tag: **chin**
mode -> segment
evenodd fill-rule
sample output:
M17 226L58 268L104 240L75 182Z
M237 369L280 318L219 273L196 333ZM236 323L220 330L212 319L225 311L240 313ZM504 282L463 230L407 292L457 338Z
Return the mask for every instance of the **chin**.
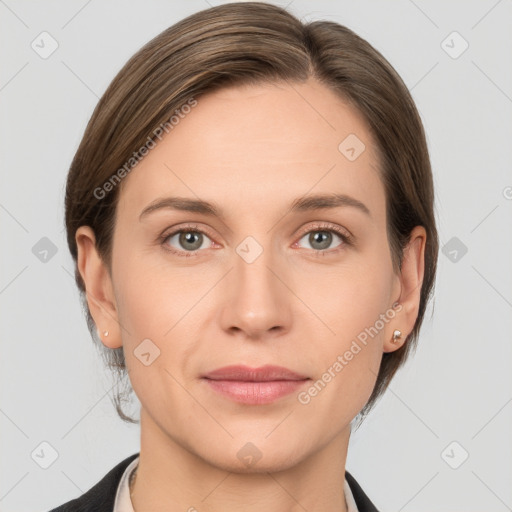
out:
M223 445L226 447L219 446L221 451L216 453L209 452L204 459L213 465L229 472L240 474L245 474L272 473L287 470L297 465L308 456L305 450L304 444L300 442L300 448L294 443L290 443L286 446L280 439L278 443L258 439L253 442L247 441L232 440L229 446Z
M291 451L287 454L283 454L279 456L275 454L262 454L261 458L250 463L239 459L237 455L233 458L227 459L223 458L222 460L218 461L216 465L226 471L238 474L260 474L273 473L285 471L297 465L301 460L300 456L298 457L296 452Z

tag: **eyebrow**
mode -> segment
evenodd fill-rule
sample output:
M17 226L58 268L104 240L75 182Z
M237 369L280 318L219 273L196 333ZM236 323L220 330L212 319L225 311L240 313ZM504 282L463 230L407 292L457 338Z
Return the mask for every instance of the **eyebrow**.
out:
M301 197L296 199L290 204L290 212L303 212L342 207L352 207L371 217L370 211L366 205L357 199L344 194L319 194ZM168 197L157 199L144 208L139 217L139 222L144 217L152 212L162 209L170 209L198 213L219 218L224 219L224 215L221 208L213 203L197 199L178 197Z

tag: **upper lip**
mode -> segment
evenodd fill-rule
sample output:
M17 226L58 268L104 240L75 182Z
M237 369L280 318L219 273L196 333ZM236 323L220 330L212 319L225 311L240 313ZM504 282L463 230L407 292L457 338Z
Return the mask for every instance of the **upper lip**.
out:
M282 380L304 380L309 377L300 374L281 366L267 365L256 368L252 368L248 366L240 365L232 365L223 367L210 372L201 377L216 380L244 381L251 382L260 382Z

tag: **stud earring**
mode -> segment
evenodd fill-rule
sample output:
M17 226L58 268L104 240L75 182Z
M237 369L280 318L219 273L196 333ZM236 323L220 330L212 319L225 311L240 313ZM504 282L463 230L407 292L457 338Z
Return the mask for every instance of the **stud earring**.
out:
M400 330L395 330L393 334L392 342L396 344L397 342L398 344L399 340L402 336L402 334Z
M103 335L107 337L109 335L109 331L107 330L106 332L105 330L103 334L105 334Z

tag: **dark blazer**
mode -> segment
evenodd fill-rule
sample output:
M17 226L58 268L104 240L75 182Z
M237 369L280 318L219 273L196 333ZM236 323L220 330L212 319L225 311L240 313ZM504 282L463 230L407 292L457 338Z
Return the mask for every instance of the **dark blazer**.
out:
M140 454L137 453L130 456L118 464L109 472L95 485L88 491L78 498L67 502L51 510L50 512L112 512L113 510L116 492L122 476L127 466ZM345 476L353 493L354 499L360 512L379 512L373 504L364 492L352 475L345 470Z

